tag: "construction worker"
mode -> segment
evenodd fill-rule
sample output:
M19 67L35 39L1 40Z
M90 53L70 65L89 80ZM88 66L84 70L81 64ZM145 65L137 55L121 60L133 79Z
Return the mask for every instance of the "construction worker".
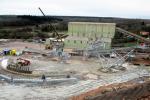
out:
M46 80L46 77L43 73L42 78L43 82L47 81Z

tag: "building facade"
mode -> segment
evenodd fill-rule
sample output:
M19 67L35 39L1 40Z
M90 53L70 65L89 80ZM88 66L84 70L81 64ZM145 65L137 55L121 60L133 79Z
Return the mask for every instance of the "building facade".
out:
M106 43L104 44L106 44L104 49L110 49L111 47L111 43L113 36L114 38L116 24L114 23L100 23L84 22L69 22L68 27L68 35L69 35L65 40L65 48L79 49L82 50L86 48L87 48L88 45L90 41L95 41L93 40L99 39L104 42Z

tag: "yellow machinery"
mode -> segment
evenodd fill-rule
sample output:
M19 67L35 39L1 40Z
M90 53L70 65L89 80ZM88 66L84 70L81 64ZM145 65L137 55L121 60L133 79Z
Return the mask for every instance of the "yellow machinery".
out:
M50 49L50 51L53 47L52 39L51 38L47 38L49 39L46 39L45 45L45 49Z
M53 47L55 47L58 42L59 44L64 42L64 39L59 39L53 38L49 38L47 39L46 40L45 45L45 49L53 49Z
M66 38L68 35L67 34L58 34L55 27L50 23L49 24L52 30L53 34L54 37L53 38L48 38L48 39L46 39L46 43L45 43L45 49L53 49L54 46L56 46L57 43L59 43L61 45L61 44L64 44L64 38ZM40 11L43 14L43 16L46 16L43 11L39 8ZM63 46L62 46L63 47ZM63 48L62 49L63 49Z
M10 55L16 55L16 51L17 50L14 49L10 50Z

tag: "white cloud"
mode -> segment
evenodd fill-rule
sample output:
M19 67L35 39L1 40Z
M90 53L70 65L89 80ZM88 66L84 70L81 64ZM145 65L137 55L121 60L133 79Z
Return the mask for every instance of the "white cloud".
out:
M150 1L148 0L1 0L0 7L0 14L25 14L29 15L30 14L36 15L40 15L42 14L38 11L38 7L41 7L45 13L45 14L50 15L60 15L79 16L97 16L116 17L123 17L142 18L149 18L150 16L150 5L149 7Z

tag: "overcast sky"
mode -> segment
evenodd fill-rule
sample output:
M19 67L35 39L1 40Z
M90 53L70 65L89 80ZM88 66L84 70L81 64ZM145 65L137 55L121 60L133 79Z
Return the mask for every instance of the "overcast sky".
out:
M41 7L43 11L46 15L56 15L75 16L89 16L108 17L114 17L133 18L145 18L149 19L150 17L150 0L0 0L0 15L41 15L40 10L39 12L38 7Z

